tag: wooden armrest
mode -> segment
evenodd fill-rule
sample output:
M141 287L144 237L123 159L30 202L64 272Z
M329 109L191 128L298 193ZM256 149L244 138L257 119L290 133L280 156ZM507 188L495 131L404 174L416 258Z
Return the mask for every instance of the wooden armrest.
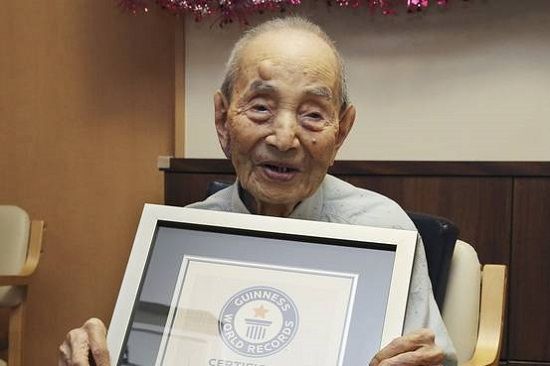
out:
M472 358L460 366L494 366L498 365L502 343L503 325L506 294L507 270L506 265L484 265L482 275L482 284L480 306L480 315L478 337L474 352Z
M44 228L44 221L38 220L31 221L29 242L26 259L21 271L18 275L0 275L0 286L25 285L29 283L30 277L34 272L38 264L42 248L42 240Z
M29 245L26 260L20 273L18 274L21 276L29 276L33 274L38 264L42 248L42 242L44 227L44 221L38 220L32 220L31 223Z

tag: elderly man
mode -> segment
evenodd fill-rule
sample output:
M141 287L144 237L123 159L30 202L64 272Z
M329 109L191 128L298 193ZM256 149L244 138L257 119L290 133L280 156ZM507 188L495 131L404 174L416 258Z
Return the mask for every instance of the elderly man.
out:
M299 18L288 18L267 22L249 31L235 46L228 63L226 76L221 89L214 96L216 129L222 149L234 165L238 178L235 184L203 201L189 206L196 208L297 218L302 219L407 229L414 229L414 225L400 207L391 200L375 193L354 187L326 173L354 123L356 109L348 103L342 60L329 37L317 26ZM418 242L405 323L405 335L396 339L376 354L370 365L425 365L452 364L456 362L453 348L432 295L423 246ZM60 365L87 365L90 352L97 365L110 365L105 340L105 328L99 320L91 319L81 328L71 331L60 348Z

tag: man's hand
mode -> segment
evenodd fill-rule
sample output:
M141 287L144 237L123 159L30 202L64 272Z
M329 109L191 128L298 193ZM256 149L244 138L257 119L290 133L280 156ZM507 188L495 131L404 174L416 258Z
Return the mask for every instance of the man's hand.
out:
M80 328L71 330L67 335L65 340L59 348L58 366L111 366L106 339L106 328L102 321L95 318L91 318Z
M428 329L420 329L409 334L395 339L389 344L377 353L370 362L369 366L391 366L395 365L404 366L426 366L441 365L444 359L444 352L435 343L435 337L434 332Z

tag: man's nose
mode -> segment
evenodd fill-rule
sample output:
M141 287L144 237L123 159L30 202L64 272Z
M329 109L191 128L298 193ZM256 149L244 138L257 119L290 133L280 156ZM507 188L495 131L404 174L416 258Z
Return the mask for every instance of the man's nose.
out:
M267 143L275 147L281 151L285 151L299 147L299 141L296 132L298 125L295 115L292 113L288 112L286 113L282 113L276 117L273 123L273 128L270 134L266 138Z

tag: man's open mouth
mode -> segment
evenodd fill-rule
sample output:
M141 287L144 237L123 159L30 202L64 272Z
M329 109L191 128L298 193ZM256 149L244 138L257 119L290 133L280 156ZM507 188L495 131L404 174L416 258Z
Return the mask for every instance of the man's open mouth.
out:
M275 172L280 173L288 173L297 172L298 170L294 168L285 166L279 166L268 164L264 164L263 166L268 169Z
M268 178L275 181L284 182L292 180L296 175L299 171L299 169L286 165L277 165L269 163L264 163L266 164L261 164L265 175Z

